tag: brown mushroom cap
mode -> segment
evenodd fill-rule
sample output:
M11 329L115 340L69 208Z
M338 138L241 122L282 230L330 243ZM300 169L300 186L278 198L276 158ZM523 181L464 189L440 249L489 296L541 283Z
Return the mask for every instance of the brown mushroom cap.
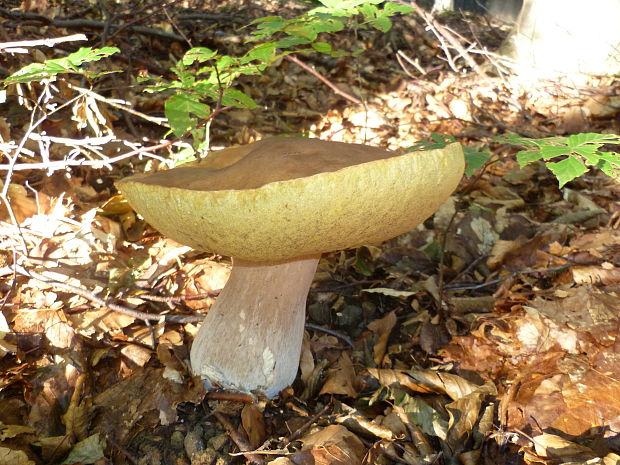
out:
M247 145L211 153L205 160L184 165L167 171L133 176L119 181L117 185L132 206L154 227L167 236L196 249L210 251L253 262L272 262L380 242L410 230L426 219L438 208L457 186L464 169L463 153L460 144L454 143L440 149L399 154L373 147L301 138L271 138Z

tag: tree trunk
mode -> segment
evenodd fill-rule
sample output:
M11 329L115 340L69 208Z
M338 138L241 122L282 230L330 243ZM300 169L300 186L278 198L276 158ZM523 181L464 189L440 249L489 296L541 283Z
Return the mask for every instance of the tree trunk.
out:
M620 17L620 0L594 0L590 2L579 0L525 0L514 31L502 47L502 54L514 61L514 70L521 75L551 78L564 75L576 78L580 75L606 75L618 73L620 69L620 28L618 24Z

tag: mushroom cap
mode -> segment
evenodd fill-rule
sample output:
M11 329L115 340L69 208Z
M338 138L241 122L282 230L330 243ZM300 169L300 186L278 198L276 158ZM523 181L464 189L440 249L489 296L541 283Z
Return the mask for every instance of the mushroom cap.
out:
M380 242L411 230L435 212L457 186L462 176L464 167L463 151L459 143L448 144L445 148L400 154L383 149L361 145L302 138L271 138L247 145L210 153L206 159L156 173L135 175L117 182L117 186L129 202L151 225L170 238L194 248L256 262L274 262Z

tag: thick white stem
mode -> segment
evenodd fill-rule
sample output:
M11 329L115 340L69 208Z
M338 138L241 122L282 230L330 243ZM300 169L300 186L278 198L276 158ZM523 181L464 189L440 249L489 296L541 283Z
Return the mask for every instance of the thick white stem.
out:
M243 392L258 392L272 398L293 382L297 372L304 329L306 299L320 256L314 256L292 261L273 263L254 263L235 259L229 280L205 318L191 349L190 359L193 372L206 380L223 388Z

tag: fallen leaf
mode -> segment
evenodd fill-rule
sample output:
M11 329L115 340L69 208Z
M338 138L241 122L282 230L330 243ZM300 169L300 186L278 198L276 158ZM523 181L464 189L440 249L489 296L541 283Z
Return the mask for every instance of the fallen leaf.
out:
M326 381L321 389L319 394L325 394L344 395L353 398L357 397L357 391L353 385L356 376L353 364L346 352L343 352L340 357L335 367L328 372Z
M349 431L346 427L339 425L330 425L316 432L310 434L301 439L303 444L302 451L309 451L312 455L316 465L356 465L361 464L366 452L366 448L357 436Z
M35 462L29 459L26 453L20 450L12 450L8 448L4 447L0 447L0 463L3 465L35 465Z
M595 456L592 450L589 448L570 441L556 435L544 433L540 435L533 437L533 441L536 453L540 456L556 458L560 458L564 461L586 460Z
M267 436L265 423L262 412L253 404L245 404L241 412L241 419L243 427L248 437L251 446L256 449L261 445Z
M62 463L65 464L73 464L79 462L86 464L93 464L97 461L105 457L104 452L105 442L100 437L98 433L96 433L77 443L73 448L67 457Z
M382 362L385 355L389 336L397 321L396 313L392 311L379 320L375 320L368 324L368 328L377 335L377 339L374 345L374 361L377 366L382 366Z

